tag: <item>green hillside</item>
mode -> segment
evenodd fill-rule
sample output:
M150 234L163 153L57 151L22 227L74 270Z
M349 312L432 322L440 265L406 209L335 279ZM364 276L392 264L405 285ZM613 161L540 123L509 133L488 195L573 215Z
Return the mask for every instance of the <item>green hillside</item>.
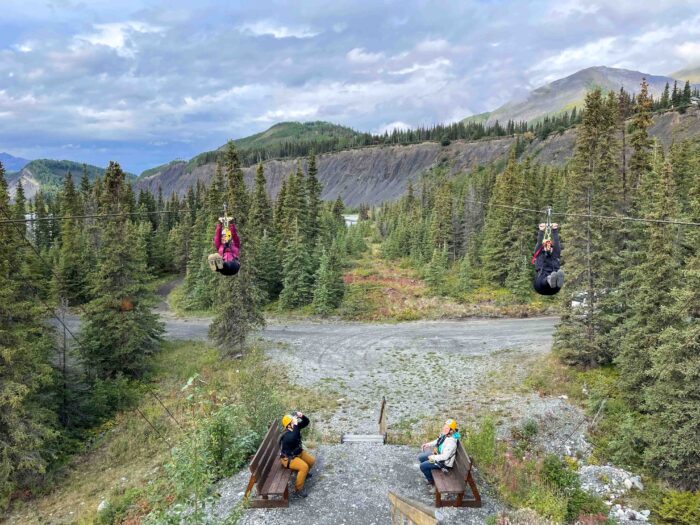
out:
M267 148L284 142L301 141L324 141L330 139L350 139L361 134L350 128L322 121L313 122L284 122L273 125L266 131L233 141L240 148Z
M276 124L263 132L239 139L233 140L239 150L239 155L243 164L248 165L254 164L260 159L266 159L293 156L306 156L312 149L317 153L339 150L356 145L364 145L363 141L368 135L352 130L351 128L322 121L313 122L284 122ZM215 161L218 153L224 146L216 150L205 152L196 156L189 161L187 168L188 172L199 166ZM143 172L141 177L163 170L168 164Z
M29 178L37 182L45 193L54 193L61 187L68 172L72 174L75 182L81 177L84 169L87 170L88 178L92 181L99 176L103 176L105 169L96 166L65 160L38 159L30 162L17 174L19 178ZM127 174L127 178L134 178L134 174Z
M464 124L475 123L473 124L485 123L488 119L491 114L489 111L477 114L465 118L461 120Z

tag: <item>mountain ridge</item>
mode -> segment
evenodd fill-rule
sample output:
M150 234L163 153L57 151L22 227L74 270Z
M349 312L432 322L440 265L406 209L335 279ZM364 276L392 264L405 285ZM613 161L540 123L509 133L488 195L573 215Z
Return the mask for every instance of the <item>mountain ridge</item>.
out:
M534 122L548 115L553 115L568 111L575 107L582 108L586 91L599 86L605 91L617 91L622 87L630 93L637 93L643 77L648 81L650 94L657 96L661 94L667 82L672 86L677 79L669 76L657 75L627 69L604 66L592 66L578 71L568 76L561 78L538 87L523 96L510 101L488 113L485 125L494 125L497 121L504 125L508 120ZM483 113L464 118L463 122L485 114Z
M102 177L106 170L97 166L66 160L36 159L29 162L19 171L6 174L10 195L14 199L18 182L21 181L26 198L33 198L40 189L48 194L54 194L60 189L68 172L71 172L75 184L78 184L84 168L87 169L89 181L93 181L97 176ZM136 179L135 175L127 173L127 178Z
M14 156L5 152L0 152L0 161L7 172L13 172L21 170L24 166L30 162L30 160L19 157Z

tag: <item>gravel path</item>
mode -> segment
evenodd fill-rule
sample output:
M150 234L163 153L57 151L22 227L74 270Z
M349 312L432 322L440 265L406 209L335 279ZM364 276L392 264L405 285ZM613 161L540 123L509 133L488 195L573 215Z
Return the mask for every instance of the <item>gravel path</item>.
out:
M322 445L319 449L311 451L318 459L314 477L307 483L309 497L303 500L291 500L290 508L276 509L248 509L240 525L383 525L390 522L390 506L387 495L389 490L422 503L429 507L434 506L434 496L418 468L417 449L403 446L385 445ZM482 495L483 506L479 508L444 508L439 511L443 516L443 524L483 524L488 516L504 509L489 493L484 483L480 483L477 472L477 482ZM248 480L247 470L219 484L218 490L222 497L216 509L217 515L224 516L241 500Z

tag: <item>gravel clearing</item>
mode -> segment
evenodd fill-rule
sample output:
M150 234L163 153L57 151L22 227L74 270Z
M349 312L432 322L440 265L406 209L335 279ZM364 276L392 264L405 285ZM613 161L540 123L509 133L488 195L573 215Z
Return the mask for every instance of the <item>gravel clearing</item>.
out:
M417 460L418 448L404 446L355 444L351 445L321 445L317 450L310 450L318 459L313 478L307 481L308 499L290 500L290 507L281 509L248 509L240 525L333 525L337 524L354 525L383 525L390 522L390 507L387 494L390 490L431 507L434 505L434 496L419 470ZM477 472L477 483L481 493L483 506L479 508L439 508L445 525L459 524L472 525L483 524L487 517L505 509L490 494L487 487L480 479ZM247 470L220 483L218 490L222 497L216 508L216 515L226 516L242 498L249 476Z
M512 408L522 399L520 394L502 388L502 383L510 384L524 377L532 360L549 351L556 318L537 318L533 319L502 319L447 321L424 321L394 324L288 322L284 324L271 323L261 335L271 343L267 353L274 361L281 363L296 382L339 400L340 407L327 421L318 423L317 427L325 434L376 432L376 412L383 395L387 398L389 425L400 423L410 424L430 418L441 418L455 412L469 416L485 405L492 411L523 412Z

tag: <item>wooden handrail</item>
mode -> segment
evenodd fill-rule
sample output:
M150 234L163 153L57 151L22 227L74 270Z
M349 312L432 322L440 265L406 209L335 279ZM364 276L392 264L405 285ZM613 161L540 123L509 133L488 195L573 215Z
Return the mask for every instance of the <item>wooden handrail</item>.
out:
M436 511L431 509L419 502L401 496L389 490L388 496L391 506L392 525L438 525L440 518L439 514L436 517Z
M380 408L379 425L379 433L384 436L386 442L387 428L386 403L385 397L383 396L382 401Z

